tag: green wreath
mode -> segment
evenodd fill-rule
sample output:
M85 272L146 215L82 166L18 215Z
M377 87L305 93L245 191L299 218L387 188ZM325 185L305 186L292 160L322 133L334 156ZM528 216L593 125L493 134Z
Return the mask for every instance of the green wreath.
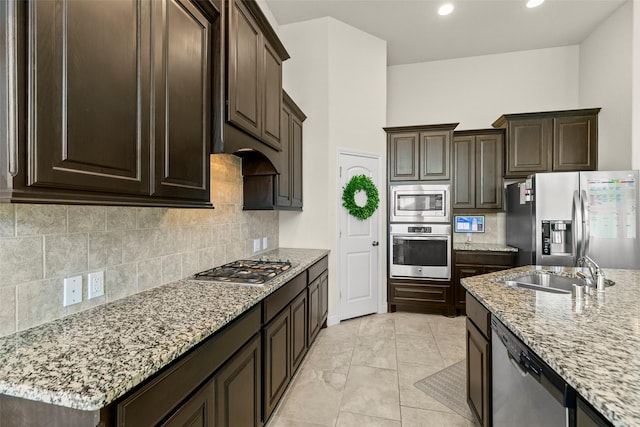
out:
M372 216L378 207L379 201L378 191L375 185L370 178L364 175L357 175L352 177L345 187L342 198L344 207L348 210L351 215L361 220L364 220ZM355 202L355 194L360 191L365 191L367 198L365 206L358 206Z

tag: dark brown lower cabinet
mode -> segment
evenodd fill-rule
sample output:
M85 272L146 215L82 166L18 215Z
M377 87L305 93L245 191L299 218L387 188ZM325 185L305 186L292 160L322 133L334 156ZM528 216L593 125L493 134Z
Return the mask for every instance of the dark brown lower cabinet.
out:
M321 328L324 325L327 319L328 315L328 272L326 271L320 276L319 291L319 322Z
M306 354L308 348L307 333L307 297L306 292L302 292L291 304L290 310L291 324L291 371L292 375L297 369Z
M576 426L581 427L610 427L613 425L605 419L588 403L579 395L576 402Z
M465 314L466 303L465 298L466 292L460 281L462 278L499 271L511 268L515 266L516 252L459 250L454 251L454 288L455 308L458 313Z
M308 313L308 335L310 344L314 340L319 332L321 324L320 323L320 277L309 284L308 291L308 302L309 306Z
M291 310L287 308L279 315L265 326L263 331L264 339L265 372L264 381L264 406L266 414L271 414L285 390L291 377L291 365L290 361L291 345Z
M455 316L455 308L453 304L452 285L447 281L443 282L414 280L404 280L388 279L388 307L390 312L401 311L405 311L418 312L451 316Z
M487 427L491 425L491 347L490 314L474 297L468 295L468 315L466 323L466 341L467 355L466 359L467 367L467 400L470 408L482 427Z
M233 427L237 426L250 427L262 426L261 419L261 346L260 334L258 334L248 343L229 361L225 364L215 377L216 409L215 419L216 417L215 427Z
M214 381L210 381L202 386L200 390L186 402L182 404L180 408L165 422L161 424L164 427L208 427L214 425L215 390Z
M467 319L467 329L466 333L467 351L467 396L469 405L474 414L483 426L489 426L490 410L489 400L490 392L489 385L490 347L488 339L484 337L469 319Z

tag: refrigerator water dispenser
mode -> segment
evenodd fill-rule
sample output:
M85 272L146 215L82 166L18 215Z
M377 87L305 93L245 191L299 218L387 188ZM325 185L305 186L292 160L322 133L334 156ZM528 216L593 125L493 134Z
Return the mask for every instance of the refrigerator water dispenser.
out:
M562 255L573 256L572 227L572 221L562 220L542 220L542 255Z

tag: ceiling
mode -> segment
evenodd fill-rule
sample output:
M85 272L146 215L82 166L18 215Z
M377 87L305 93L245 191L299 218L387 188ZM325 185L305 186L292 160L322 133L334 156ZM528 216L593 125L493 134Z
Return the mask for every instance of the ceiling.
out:
M445 17L437 15L437 9L446 0L265 0L280 26L287 24L329 16L387 41L388 65L395 65L526 50L579 44L602 22L623 4L626 0L548 0L537 8L529 9L525 6L526 0L448 0L456 5L453 13Z

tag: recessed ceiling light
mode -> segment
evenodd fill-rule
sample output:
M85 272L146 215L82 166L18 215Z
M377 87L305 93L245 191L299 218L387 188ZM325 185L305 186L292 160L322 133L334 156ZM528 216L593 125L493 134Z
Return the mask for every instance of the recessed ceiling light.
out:
M543 0L528 0L527 4L525 5L529 8L534 8L540 5L545 1Z
M453 4L449 3L447 3L443 5L438 9L438 14L442 16L444 16L450 14L454 9L454 8Z

